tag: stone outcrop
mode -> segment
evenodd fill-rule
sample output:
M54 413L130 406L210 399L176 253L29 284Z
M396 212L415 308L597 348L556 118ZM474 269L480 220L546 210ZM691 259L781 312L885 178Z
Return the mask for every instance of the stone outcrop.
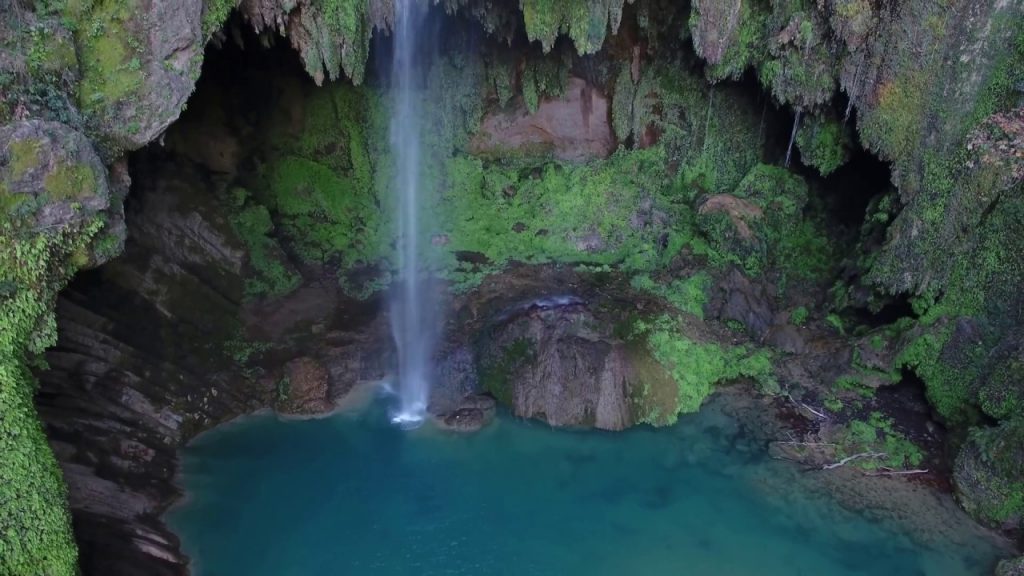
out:
M104 260L118 253L124 242L123 199L127 189L108 184L108 171L85 135L60 123L34 120L27 120L0 127L0 203L16 223L36 232L86 224L100 217L104 224L104 254L96 257ZM120 171L124 167L116 166L111 171Z
M957 457L953 475L958 501L974 517L990 525L1010 529L1021 529L1024 525L1024 505L1021 501L1021 496L1024 492L1024 423L1017 421L1007 421L997 427L974 430Z
M509 406L517 416L541 419L555 426L582 426L621 431L636 422L630 400L633 386L639 386L634 369L632 352L624 342L613 337L608 326L598 322L583 302L578 300L539 299L515 310L512 316L501 320L483 336L478 358L480 378L484 389Z
M616 144L610 123L609 102L600 89L579 78L570 78L563 96L542 99L532 114L521 100L517 100L511 109L492 111L483 118L479 129L470 144L472 153L488 157L519 156L551 156L560 160L579 161L607 157L615 148Z
M285 365L283 379L277 383L277 397L274 404L275 410L284 414L321 414L329 412L335 407L331 401L328 383L328 371L322 364L313 358L302 357L291 361Z

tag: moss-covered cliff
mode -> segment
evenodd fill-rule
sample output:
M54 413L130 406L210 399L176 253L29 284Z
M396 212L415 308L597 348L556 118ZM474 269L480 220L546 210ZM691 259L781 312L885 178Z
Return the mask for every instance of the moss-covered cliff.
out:
M755 352L778 335L772 325L802 326L809 312L880 346L853 358L853 383L898 378L902 369L921 377L934 410L964 444L954 475L964 506L984 522L1019 528L1024 509L1019 443L1024 393L1022 377L1024 248L1021 244L1024 51L1024 4L1002 0L880 3L867 0L694 0L689 7L662 0L492 2L444 0L436 10L449 15L447 40L426 81L429 149L427 258L433 270L463 292L513 262L569 264L631 276L633 288L667 303L664 317L642 319L628 334L674 376L678 389L636 419L669 422L680 411L696 409L715 383L744 374L775 386L771 357ZM102 264L122 250L125 154L157 139L216 173L218 205L244 253L244 296L254 302L283 297L314 276L335 275L347 294L366 297L387 284L394 266L386 96L368 63L376 31L388 29L392 8L388 0L180 0L161 2L67 0L15 3L0 16L0 441L7 465L0 472L0 572L71 574L75 558L61 478L32 405L39 355L53 343L56 294L77 270ZM182 112L202 69L204 50L240 42L248 52L282 41L294 47L309 78L261 78L279 99L244 126L251 141L207 139L187 130L165 132ZM894 192L863 191L868 210L858 231L839 230L821 180L866 150L891 163ZM776 289L769 297L782 322L749 306L734 314L744 347L719 347L692 326L702 318L713 285L748 294L731 272ZM913 310L872 328L849 326L906 298ZM202 107L214 115L184 119L213 131L234 121L216 113L226 101ZM216 166L205 145L239 157ZM775 351L799 346L779 339Z

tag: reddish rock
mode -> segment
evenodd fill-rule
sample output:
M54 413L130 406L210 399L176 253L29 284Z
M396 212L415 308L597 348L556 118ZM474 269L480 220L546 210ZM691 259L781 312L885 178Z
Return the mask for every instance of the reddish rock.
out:
M303 357L290 361L285 367L285 376L278 389L278 396L275 403L275 408L279 413L300 415L323 414L332 410L334 405L329 396L328 371L319 361L309 357Z
M510 154L549 155L561 160L576 161L606 157L614 151L616 145L610 122L608 99L598 90L582 79L571 77L563 97L545 99L540 102L537 111L531 114L520 100L512 110L490 112L484 117L479 130L470 144L470 152L480 155L506 155Z

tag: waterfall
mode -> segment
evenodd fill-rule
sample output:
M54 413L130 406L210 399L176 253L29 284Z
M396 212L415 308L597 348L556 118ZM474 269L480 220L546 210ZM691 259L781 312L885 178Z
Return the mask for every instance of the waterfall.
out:
M391 325L398 353L398 377L400 406L393 418L394 423L413 427L424 419L429 397L430 363L433 350L434 330L430 317L436 307L431 288L421 276L418 247L421 226L420 194L421 97L418 93L419 83L418 33L423 24L425 10L417 0L395 0L394 47L392 66L392 81L393 111L390 136L396 171L395 185L398 215L398 260L399 268L398 289L392 294Z

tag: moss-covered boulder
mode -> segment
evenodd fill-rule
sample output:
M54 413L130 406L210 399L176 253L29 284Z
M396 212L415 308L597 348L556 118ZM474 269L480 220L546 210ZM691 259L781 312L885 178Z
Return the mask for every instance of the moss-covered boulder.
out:
M966 511L983 523L1006 528L1020 528L1024 519L1024 421L1019 417L995 427L973 430L957 458L954 471L954 480L958 499Z
M124 239L123 211L119 189L113 189L108 183L108 172L87 138L81 133L59 123L29 120L0 127L0 218L23 235L82 225L101 215L105 223L103 233L98 236L93 250L79 255L83 264L98 265L120 252Z
M1024 576L1024 557L1019 557L1014 559L1005 560L999 563L995 572L995 576Z

